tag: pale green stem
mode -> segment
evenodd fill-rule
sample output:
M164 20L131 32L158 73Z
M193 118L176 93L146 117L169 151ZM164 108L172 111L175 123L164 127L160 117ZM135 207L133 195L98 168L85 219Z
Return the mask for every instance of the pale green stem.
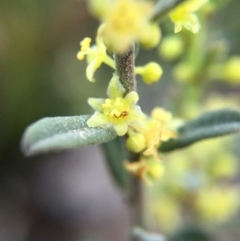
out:
M135 67L135 74L137 74L142 75L144 71L144 67Z

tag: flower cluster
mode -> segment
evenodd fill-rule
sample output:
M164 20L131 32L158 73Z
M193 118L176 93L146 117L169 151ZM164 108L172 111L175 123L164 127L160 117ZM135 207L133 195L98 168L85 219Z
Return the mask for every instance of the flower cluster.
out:
M147 183L163 175L163 168L158 149L163 141L167 141L171 138L176 138L176 133L166 126L172 117L170 113L161 108L154 108L150 116L146 116L137 104L139 98L138 94L134 90L129 92L121 85L118 74L114 74L109 83L107 91L108 99L94 98L89 98L88 103L96 112L88 119L87 123L89 127L114 128L118 136L122 136L127 135L126 140L126 146L129 150L138 154L139 159L134 162L125 162L125 168L142 179ZM77 58L81 61L85 59L87 60L86 76L89 81L94 82L94 75L96 71L102 64L106 64L118 73L117 64L109 54L112 52L116 55L123 56L136 41L143 47L147 49L157 47L161 39L161 31L158 23L153 21L152 18L154 11L154 1L144 0L88 0L87 2L90 12L102 22L98 30L94 45L91 45L91 39L87 37L80 42L80 50L77 54ZM195 33L199 31L200 25L198 19L194 12L200 8L207 0L188 0L178 6L170 12L170 17L175 24L175 32L179 32L184 27ZM141 76L143 80L146 84L152 84L158 82L163 73L162 67L157 62L150 62L145 65L134 67L134 73ZM170 48L171 59L181 54L183 45L172 37L172 42L176 45L174 49ZM168 46L166 41L162 46Z
M176 133L169 128L165 127L165 123L170 121L172 117L170 113L160 108L155 108L152 112L151 117L146 117L142 112L139 106L136 104L139 98L137 93L133 91L124 96L125 90L119 81L117 76L113 75L107 90L108 99L89 98L88 103L95 111L94 115L89 119L87 123L89 127L114 128L118 135L122 136L128 133L128 137L126 143L127 148L132 151L138 153L143 153L138 161L132 163L126 162L125 166L127 170L140 177L145 183L150 184L154 180L163 175L163 167L158 152L158 148L162 141L167 141L168 139L176 137Z
M176 138L176 133L169 128L164 125L171 120L172 116L170 112L168 112L161 108L154 108L151 114L151 116L146 119L145 123L141 123L132 127L128 131L128 138L126 144L129 150L138 153L142 153L141 157L139 162L127 163L126 168L134 174L140 176L146 183L150 183L155 179L163 174L163 168L160 157L158 153L158 148L164 140L166 141L172 138ZM153 166L158 170L156 175L151 174Z

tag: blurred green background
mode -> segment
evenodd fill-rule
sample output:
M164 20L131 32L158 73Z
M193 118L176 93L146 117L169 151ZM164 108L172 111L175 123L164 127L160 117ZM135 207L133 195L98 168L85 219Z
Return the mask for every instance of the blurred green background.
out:
M92 113L86 102L88 97L103 97L109 80L112 74L108 66L97 72L95 85L87 81L85 75L86 64L78 62L75 55L79 49L79 41L86 36L94 37L98 24L88 13L84 1L68 0L27 0L0 1L0 143L0 241L54 241L77 240L77 238L90 235L99 236L104 240L125 240L127 235L128 219L127 211L122 202L121 197L108 174L100 150L96 147L25 159L22 155L20 149L21 134L28 125L45 116L59 116L88 114ZM209 41L220 39L226 41L229 47L230 54L240 55L240 24L239 17L240 1L232 0L225 7L220 9L209 21L210 32ZM138 86L141 99L140 103L144 111L149 113L151 108L157 104L170 109L173 102L177 100L176 90L180 87L173 82L170 73L171 64L160 61L166 73L158 84L146 88L140 80ZM160 62L156 50L140 53L136 64L144 64L150 59ZM240 89L238 85L229 89L238 94ZM219 86L213 85L211 90L218 90ZM223 91L225 86L220 86Z

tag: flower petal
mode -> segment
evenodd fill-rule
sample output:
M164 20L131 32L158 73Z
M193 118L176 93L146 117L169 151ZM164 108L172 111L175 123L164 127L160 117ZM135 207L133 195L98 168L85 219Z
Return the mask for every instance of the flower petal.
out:
M94 77L93 77L95 72L100 66L102 63L103 62L98 60L100 59L96 58L87 66L86 70L86 74L87 78L90 82L95 82Z
M114 125L114 128L119 136L122 136L126 134L127 133L128 125L125 123L120 123L122 124L118 124Z
M177 133L173 131L172 130L167 128L163 128L161 131L161 140L163 141L167 141L172 138L176 138L177 137Z
M112 78L109 83L107 91L107 94L110 99L116 99L118 97L123 97L123 96L125 92L125 90L121 84L117 76L114 74Z
M108 117L103 114L97 111L88 119L87 124L90 127L102 127L107 128L111 126L111 123L109 123Z
M182 29L182 24L178 23L176 23L174 29L174 33L177 33L181 31Z
M134 106L133 106L130 113L131 113L131 116L130 123L139 122L144 121L146 118L145 114L142 112L140 106L136 106L138 105Z
M102 109L102 105L105 101L105 99L99 98L88 98L88 104L95 110L101 112L103 108Z
M136 104L139 99L139 98L138 94L134 91L133 91L129 93L125 96L124 100L125 99L131 107L133 105Z
M152 118L158 121L163 123L170 122L172 118L172 116L171 112L169 112L164 109L159 107L155 107L152 111L151 114Z
M182 23L184 27L194 33L198 33L201 26L199 22L199 20L196 14L192 13L193 14L190 14L186 16L186 20Z

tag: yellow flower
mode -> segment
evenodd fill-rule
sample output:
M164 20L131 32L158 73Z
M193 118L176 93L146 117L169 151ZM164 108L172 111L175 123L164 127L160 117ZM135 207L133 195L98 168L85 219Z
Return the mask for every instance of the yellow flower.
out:
M180 32L182 29L184 27L194 33L198 33L200 26L199 20L197 16L194 12L201 8L201 6L207 2L209 0L187 0L182 3L173 10L170 12L170 16L171 20L175 23L175 33Z
M147 156L152 155L154 155L156 159L157 157L158 159L158 153L157 148L161 143L162 141L166 141L170 139L170 138L174 138L176 137L176 133L168 128L167 129L164 125L165 123L171 120L171 113L168 112L161 108L155 108L152 112L152 118L148 118L144 123L137 124L132 127L132 130L130 127L128 133L129 137L127 141L127 146L130 150L135 152L139 152L144 150L143 154ZM140 134L137 137L138 142L135 141L136 137L136 134ZM134 143L135 145L132 144ZM140 137L141 134L141 138Z
M134 125L140 123L145 119L145 115L142 112L140 108L136 103L139 98L137 93L133 91L129 93L124 97L125 90L119 81L116 75L114 75L109 84L107 92L109 99L103 99L89 98L88 102L91 107L96 110L93 116L89 119L87 123L89 127L101 127L105 128L114 127L114 128L119 136L122 136L126 134L129 126Z
M102 35L104 39L104 43L115 52L122 53L128 50L132 43L133 44L135 40L146 42L151 38L152 28L149 21L150 15L151 7L150 3L146 1L128 0L112 0L107 6L105 3L105 9L101 11L102 15L100 19L102 20L105 25ZM101 5L101 1L99 1L99 5Z
M157 122L156 120L151 119L150 118L145 126L146 127L140 127L142 132L144 135L146 143L146 148L144 152L142 153L145 155L156 155L156 148L160 145L161 141L161 137L162 125Z
M113 59L108 56L106 52L106 46L104 45L102 37L100 37L101 29L102 31L102 26L100 26L96 40L96 45L91 46L90 48L91 39L87 37L83 39L80 43L80 47L81 47L80 51L77 53L77 57L80 61L84 59L86 55L87 57L87 61L88 65L86 69L86 75L88 80L92 82L94 82L94 74L96 70L100 67L102 63L104 63L113 68L114 68L114 63Z
M172 119L172 115L171 113L167 111L162 108L158 107L156 107L152 110L151 114L152 118L156 120L161 123L166 123L171 121Z
M141 178L144 183L148 185L151 185L153 181L158 179L164 175L164 168L160 160L153 157L154 156L146 157L142 156L139 161L130 163L131 162L125 162L124 165L127 170L137 176Z

